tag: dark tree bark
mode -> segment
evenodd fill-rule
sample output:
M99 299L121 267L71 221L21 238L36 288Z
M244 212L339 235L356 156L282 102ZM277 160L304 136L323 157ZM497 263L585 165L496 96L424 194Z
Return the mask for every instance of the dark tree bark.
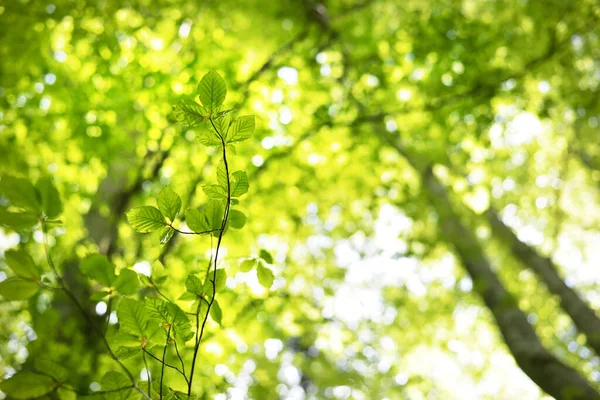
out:
M570 317L580 332L586 335L589 346L593 348L596 353L600 355L600 320L594 311L573 289L568 286L559 275L556 267L550 259L539 254L535 249L520 241L513 231L501 221L494 209L489 209L486 214L492 229L493 234L505 242L509 247L513 255L536 274L545 284L551 293L557 295L560 299L561 306Z
M520 368L544 391L558 400L589 400L600 399L600 394L575 370L554 357L543 345L523 312L518 306L516 299L509 293L493 270L483 249L474 235L463 223L453 208L445 188L433 173L430 165L407 151L398 140L394 140L388 135L382 134L381 137L398 151L420 175L424 191L439 217L439 226L444 237L453 247L472 280L474 289L482 298L494 317L500 330L505 342Z

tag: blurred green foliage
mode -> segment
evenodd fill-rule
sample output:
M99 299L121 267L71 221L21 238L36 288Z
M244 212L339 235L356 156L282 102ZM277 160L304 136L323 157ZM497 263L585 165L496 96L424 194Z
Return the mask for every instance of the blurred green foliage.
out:
M182 211L202 207L222 195L217 187L221 150L199 117L181 118L183 106L192 107L198 84L207 71L216 70L227 82L226 106L236 110L222 118L256 115L254 137L227 147L232 171L247 171L248 192L236 207L247 219L237 214L224 240L219 266L228 276L198 354L193 391L199 398L508 399L543 398L544 394L519 370L448 240L439 233L439 212L428 202L419 173L388 141L400 138L417 165L430 166L452 197L455 212L479 240L495 270L549 350L597 386L599 361L560 307L560 302L493 234L483 212L493 206L525 242L560 265L562 276L596 309L600 308L598 230L600 219L600 111L598 91L600 83L600 9L596 1L442 0L229 1L182 2L173 0L88 1L78 0L34 1L0 0L0 187L0 214L1 286L16 278L26 283L0 303L0 369L4 378L25 370L15 385L29 390L25 397L72 399L75 393L53 385L62 381L80 393L120 388L122 377L99 337L66 295L54 289L39 290L30 283L50 275L41 228L29 229L41 211L50 219L49 247L55 264L94 325L115 333L122 322L120 307L108 321L108 298L113 290L144 302L163 296L174 300L194 291L189 275L203 282L217 237L174 234L169 230L140 235L127 222L126 212L138 206L159 207L166 185L181 197L181 222L202 224ZM146 368L140 354L119 355L145 391ZM164 369L169 388L186 393L186 381L175 369ZM153 382L161 375L161 363L147 359ZM188 342L183 362L189 366L194 347ZM180 366L173 348L169 350L167 362ZM56 376L39 375L38 371L55 371ZM24 215L11 216L16 205Z

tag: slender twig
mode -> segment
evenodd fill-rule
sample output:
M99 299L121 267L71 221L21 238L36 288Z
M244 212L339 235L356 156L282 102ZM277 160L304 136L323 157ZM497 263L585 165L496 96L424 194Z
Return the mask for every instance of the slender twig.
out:
M151 375L150 370L145 355L146 353L150 354L144 349L146 348L143 348L142 357L145 368L147 381L148 387L148 392L151 396Z
M186 375L185 370L185 364L182 357L181 357L176 340L174 340L174 345L176 354L180 362L182 371L182 374L187 384L189 381Z
M231 202L231 189L229 173L229 168L227 160L225 139L216 127L211 117L209 120L213 128L221 140L223 160L225 168L225 172L227 180L227 196L226 203L218 238L215 253L213 265L212 294L211 299L208 305L200 331L195 347L190 375L190 380L188 386L188 396L191 395L194 369L197 355L199 349L206 324L212 306L215 300L216 294L216 285L218 258L219 252L225 229L228 219Z
M58 387L60 387L71 392L73 392L81 396L94 396L113 393L123 391L123 390L134 389L133 385L123 387L112 389L100 391L95 391L90 393L86 393L78 391L70 386L61 385Z
M143 352L149 356L153 359L161 363L162 363L162 360L147 350L143 348ZM177 367L168 363L164 363L165 366L172 369L176 371L180 374L185 377L184 373ZM186 377L186 382L188 382L187 378Z
M111 293L107 302L106 321L106 323L104 331L104 336L107 333L110 321L110 317L112 305L112 293Z
M162 399L163 383L164 374L165 362L166 355L169 341L171 329L170 325L167 332L167 336L163 352L161 364L162 364L161 369L160 383L159 390L159 399Z
M48 264L50 267L58 283L67 296L101 339L110 356L120 367L128 377L132 384L133 388L148 400L152 400L148 395L136 385L134 376L132 374L128 369L116 356L102 331L98 328L90 316L83 307L72 292L68 288L59 273L50 255L50 248L48 240L48 236L47 227L44 221L42 220L43 239L45 252Z
M216 229L199 232L195 232L191 231L190 232L182 231L176 228L171 225L167 225L170 227L178 233L182 234L191 235L199 235L208 234L220 231L220 229Z

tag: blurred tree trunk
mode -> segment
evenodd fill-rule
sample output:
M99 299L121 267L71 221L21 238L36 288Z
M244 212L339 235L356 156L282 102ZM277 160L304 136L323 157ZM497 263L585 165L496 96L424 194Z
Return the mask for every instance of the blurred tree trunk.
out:
M410 153L400 143L384 133L379 135L398 151L420 175L424 190L431 204L437 210L439 226L444 237L453 247L472 280L474 289L482 298L494 317L508 347L520 368L544 391L558 400L587 400L600 399L600 395L577 371L558 360L545 348L529 323L525 314L518 306L516 299L509 293L493 270L484 251L473 233L464 225L452 206L445 188L434 175L429 163Z
M535 249L520 241L513 231L504 224L493 209L489 209L486 213L494 235L499 238L508 245L513 255L536 274L545 284L549 290L560 298L561 306L572 319L579 331L585 334L589 345L600 355L600 319L585 301L561 279L553 262L548 258L540 255Z

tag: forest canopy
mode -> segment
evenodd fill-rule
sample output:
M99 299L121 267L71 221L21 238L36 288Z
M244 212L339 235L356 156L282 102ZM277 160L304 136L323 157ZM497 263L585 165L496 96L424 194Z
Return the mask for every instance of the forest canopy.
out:
M595 0L402 0L176 1L0 0L0 395L7 399L529 399L600 400L600 132L600 7Z

